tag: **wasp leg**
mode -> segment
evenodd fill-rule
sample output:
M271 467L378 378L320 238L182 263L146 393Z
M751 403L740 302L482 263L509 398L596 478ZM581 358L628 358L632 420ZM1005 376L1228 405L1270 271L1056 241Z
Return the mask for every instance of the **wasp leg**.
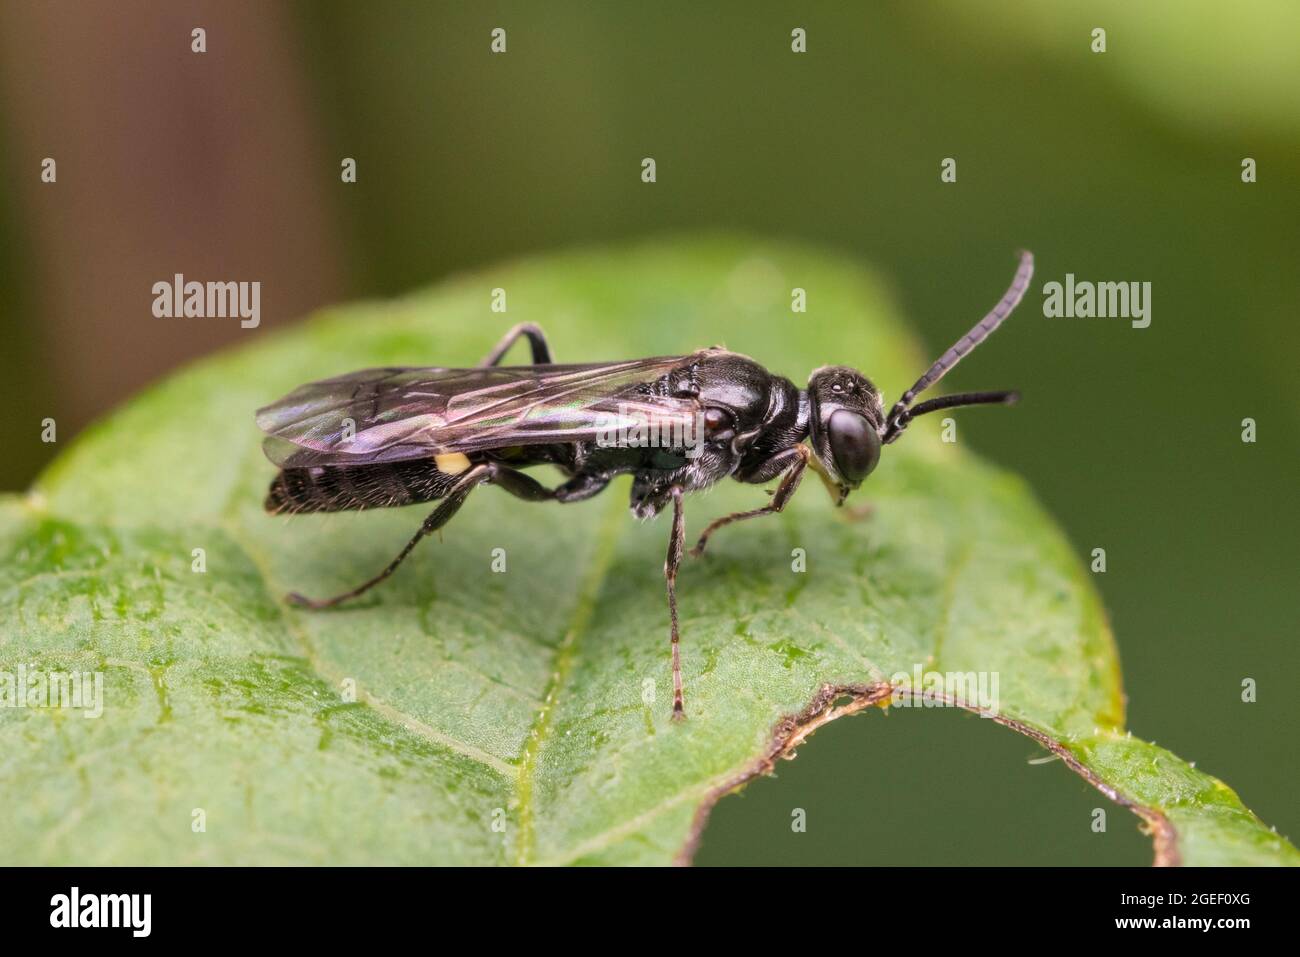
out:
M835 484L826 474L823 470L814 464L813 469L825 488L829 497L837 509L836 514L843 520L851 523L866 520L874 513L874 506L868 502L850 506L844 504L846 492Z
M557 498L558 489L554 490L547 488L527 474L504 466L492 464L487 467L491 469L491 474L486 481L501 488L516 497L526 501L547 501Z
M610 481L610 475L602 473L582 473L575 476L556 488L553 494L556 499L563 503L572 503L586 500L593 497L603 491L608 485Z
M290 604L316 609L332 607L364 593L390 576L415 547L423 537L442 528L457 512L475 486L487 482L496 485L514 496L527 501L546 501L557 497L554 492L524 473L493 463L484 463L473 467L465 472L398 555L378 575L352 590L325 600L310 599L297 593L290 593L286 599Z
M685 718L679 644L679 629L676 593L676 577L683 553L685 534L683 507L683 489L674 485L670 490L674 509L669 546L664 567L671 622L671 643L672 673L674 694L672 718L678 720Z
M874 505L868 501L854 505L844 505L844 499L846 493L833 482L822 469L813 464L813 469L821 481L837 510L836 515L847 523L855 523L867 520L874 514Z
M781 512L797 490L808 462L809 452L806 446L799 445L788 451L793 460L784 474L769 504L763 507L751 510L733 513L716 520L706 527L695 545L690 551L691 557L700 557L703 553L709 538L717 529L732 523L757 517Z
M545 335L539 326L531 323L520 323L510 329L500 341L479 364L479 368L497 366L515 342L522 336L527 336L531 347L533 365L545 365L552 364L552 359Z
M870 501L855 505L842 507L840 514L846 522L854 523L864 521L870 518L874 513L874 506Z
M287 601L292 604L317 609L332 607L362 594L389 577L410 554L423 537L443 527L457 512L474 487L490 478L494 470L490 465L479 465L468 470L450 490L438 506L425 520L416 533L393 560L377 575L356 588L328 599L316 600L294 593L287 596Z
M610 476L603 474L582 474L568 480L552 489L545 486L525 473L493 462L489 467L493 472L487 481L522 500L535 502L552 500L564 503L583 501L601 492L609 484Z

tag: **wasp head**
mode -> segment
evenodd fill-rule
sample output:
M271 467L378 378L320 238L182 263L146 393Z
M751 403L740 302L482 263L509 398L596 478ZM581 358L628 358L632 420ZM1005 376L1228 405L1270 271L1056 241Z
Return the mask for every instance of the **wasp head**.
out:
M815 370L810 379L808 389L810 405L810 437L813 453L820 470L838 488L840 501L859 486L874 469L879 461L882 443L881 435L885 417L880 393L871 381L854 369L841 366L829 366Z

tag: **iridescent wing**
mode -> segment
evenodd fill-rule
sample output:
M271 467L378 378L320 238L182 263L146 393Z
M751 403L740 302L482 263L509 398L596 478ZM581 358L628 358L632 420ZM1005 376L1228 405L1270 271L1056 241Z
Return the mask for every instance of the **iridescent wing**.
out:
M664 429L675 427L689 436L701 407L694 399L664 395L661 380L673 370L688 365L696 356L673 356L612 363L456 369L420 367L371 369L305 385L256 413L258 426L268 434L263 449L274 464L290 467L360 465L513 446L594 441L614 429L649 423Z

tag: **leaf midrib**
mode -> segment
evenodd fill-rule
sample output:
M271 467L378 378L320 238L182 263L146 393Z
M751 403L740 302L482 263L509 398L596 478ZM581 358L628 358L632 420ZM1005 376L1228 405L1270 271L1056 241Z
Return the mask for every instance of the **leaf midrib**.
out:
M580 638L589 626L596 603L626 523L622 502L612 498L598 522L595 543L587 569L579 586L572 614L563 638L555 650L551 677L542 697L542 704L528 733L519 763L516 791L518 806L518 819L515 864L528 865L535 846L536 838L533 820L534 784L540 755L552 728L552 715L564 685L573 670Z

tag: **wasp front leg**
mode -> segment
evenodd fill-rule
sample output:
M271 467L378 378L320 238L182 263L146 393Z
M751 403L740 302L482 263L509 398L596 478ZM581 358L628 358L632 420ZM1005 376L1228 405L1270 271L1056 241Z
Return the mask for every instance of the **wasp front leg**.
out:
M845 521L853 523L868 520L874 513L874 505L869 502L864 502L857 504L843 507L839 513Z
M835 506L838 510L837 514L847 522L857 522L869 519L874 512L874 506L868 502L846 506L844 501L847 494L847 490L836 485L819 465L814 457L810 461L810 465L818 476Z
M801 444L780 453L769 460L770 465L765 464L764 473L770 472L774 469L784 469L784 474L769 504L760 508L730 514L716 520L706 527L696 544L690 551L691 557L699 557L703 554L709 537L718 529L732 523L757 517L781 512L797 490L810 457L810 450Z

